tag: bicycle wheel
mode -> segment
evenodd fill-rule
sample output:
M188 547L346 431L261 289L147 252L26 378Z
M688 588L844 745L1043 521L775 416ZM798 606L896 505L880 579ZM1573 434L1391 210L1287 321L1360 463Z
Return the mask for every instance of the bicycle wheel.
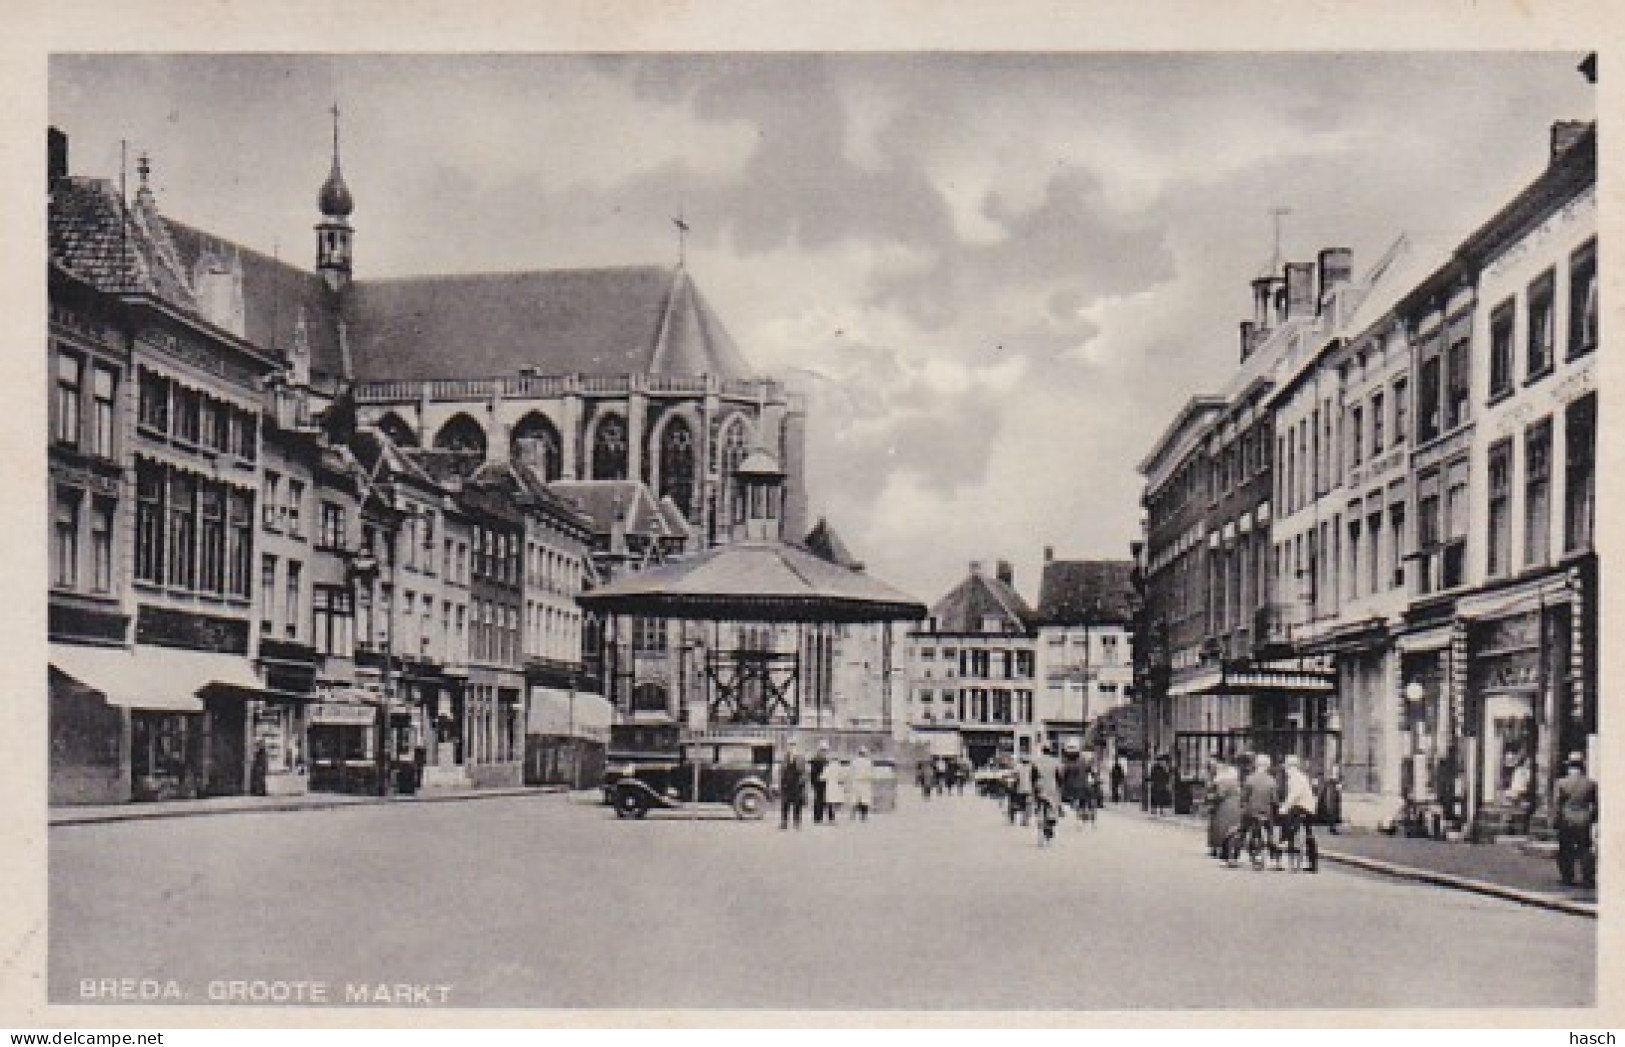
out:
M1267 854L1267 847L1261 827L1255 826L1249 830L1246 846L1250 862L1256 870L1261 870L1265 867Z

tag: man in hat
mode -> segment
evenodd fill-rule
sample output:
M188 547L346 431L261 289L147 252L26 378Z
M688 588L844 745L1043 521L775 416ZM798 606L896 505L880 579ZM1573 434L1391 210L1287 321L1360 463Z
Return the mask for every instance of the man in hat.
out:
M1598 789L1596 783L1585 774L1584 753L1571 752L1567 761L1567 774L1555 787L1552 804L1552 820L1557 832L1558 848L1556 859L1561 880L1564 885L1573 885L1576 866L1580 869L1582 886L1595 888L1596 866L1592 835L1598 816Z
M813 795L813 821L815 825L825 822L827 816L829 824L833 825L835 821L833 812L827 803L828 789L828 777L830 773L830 747L827 739L822 739L818 742L816 754L809 762L810 779Z
M795 826L799 831L804 808L807 778L807 765L805 757L798 751L798 744L796 738L789 738L786 743L785 755L780 770L779 786L781 801L781 829L788 829L793 814Z
M1318 847L1313 834L1313 817L1316 806L1316 800L1312 785L1297 755L1288 755L1285 760L1283 795L1279 808L1283 823L1282 838L1290 865L1294 869L1301 867L1310 872L1316 872L1318 861ZM1300 851L1299 832L1301 828L1304 837Z

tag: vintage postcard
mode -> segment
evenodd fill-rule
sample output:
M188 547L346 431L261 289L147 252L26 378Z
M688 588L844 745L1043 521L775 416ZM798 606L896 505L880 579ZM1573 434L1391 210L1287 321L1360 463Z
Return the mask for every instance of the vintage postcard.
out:
M1604 339L1620 291L1603 221L1619 199L1598 176L1612 63L1601 23L1508 6L1407 23L1333 7L1284 26L1284 8L1168 6L1156 27L1106 9L1095 33L1077 11L892 4L842 34L804 11L728 22L722 5L587 23L509 11L459 26L241 11L176 32L105 6L106 23L42 15L30 106L6 123L24 180L10 258L21 296L6 451L19 480L13 732L7 815L22 858L1 973L8 1025L617 1022L1207 1024L1523 1024L1583 1027L1612 1012L1600 939L1618 869L1599 811L1620 754L1608 744L1610 493Z

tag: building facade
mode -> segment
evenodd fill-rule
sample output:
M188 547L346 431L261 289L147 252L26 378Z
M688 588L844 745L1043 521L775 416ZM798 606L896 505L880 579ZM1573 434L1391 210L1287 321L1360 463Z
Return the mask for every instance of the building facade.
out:
M1046 739L1058 745L1106 743L1089 732L1089 726L1132 700L1134 687L1133 626L1134 615L1133 562L1125 560L1056 560L1052 547L1045 548L1037 610L1037 674L1041 685L1036 691L1036 717L1043 726Z

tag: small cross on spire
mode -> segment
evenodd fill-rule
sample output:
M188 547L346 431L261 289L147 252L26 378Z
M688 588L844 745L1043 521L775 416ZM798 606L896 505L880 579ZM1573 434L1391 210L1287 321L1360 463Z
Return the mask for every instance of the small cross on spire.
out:
M336 98L329 110L333 118L333 150L335 162L337 161L339 153L339 125L340 109Z
M671 219L678 231L679 255L678 267L684 267L686 260L686 236L691 229L684 217L681 207L678 215Z

